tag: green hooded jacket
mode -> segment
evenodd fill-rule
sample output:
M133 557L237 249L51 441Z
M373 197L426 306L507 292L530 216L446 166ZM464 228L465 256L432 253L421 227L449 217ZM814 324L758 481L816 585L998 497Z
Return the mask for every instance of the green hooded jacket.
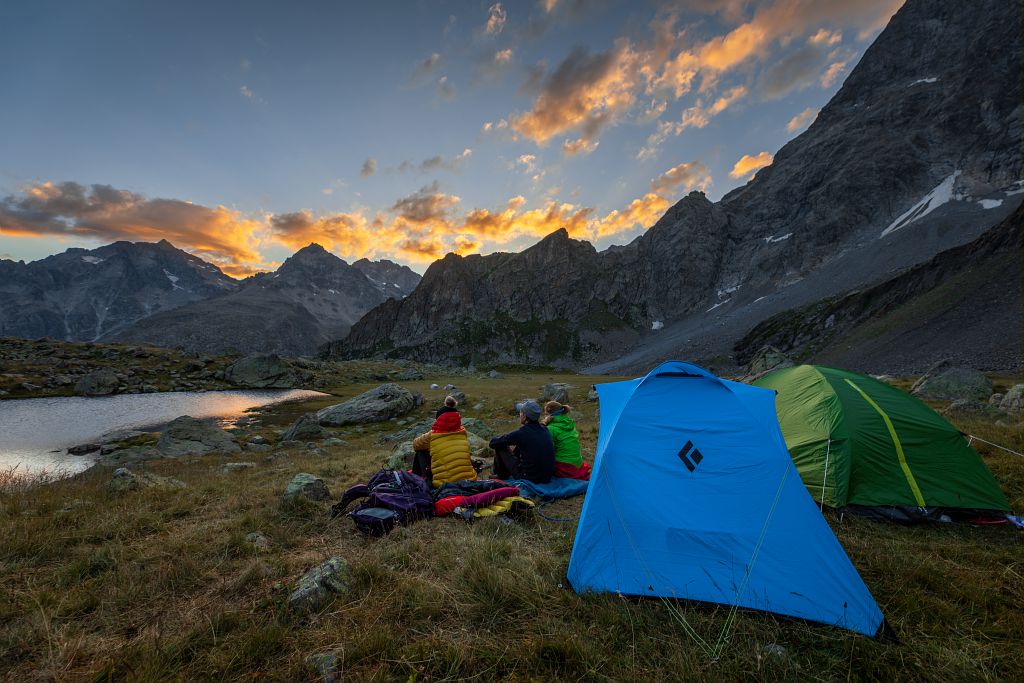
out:
M579 436L574 421L565 413L552 417L547 427L555 447L556 461L566 463L579 468L583 462L579 441Z

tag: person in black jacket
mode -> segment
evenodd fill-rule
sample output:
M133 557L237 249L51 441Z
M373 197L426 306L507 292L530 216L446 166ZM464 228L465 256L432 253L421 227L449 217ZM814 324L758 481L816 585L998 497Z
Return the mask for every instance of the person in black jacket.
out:
M555 448L546 427L540 424L541 409L537 401L527 400L518 405L521 428L508 434L491 439L489 445L495 452L493 473L496 478L503 479L523 479L538 483L548 483L554 474L555 466Z

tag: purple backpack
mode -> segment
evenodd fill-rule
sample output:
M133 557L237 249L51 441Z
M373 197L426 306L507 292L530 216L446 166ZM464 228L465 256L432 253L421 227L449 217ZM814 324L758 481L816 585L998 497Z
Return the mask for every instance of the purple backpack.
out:
M367 499L349 513L359 530L368 535L379 536L390 532L396 524L404 526L424 517L432 517L434 513L433 499L426 481L420 476L401 470L382 469L372 476L367 484L356 485L346 491L339 502L332 507L332 518L344 513L349 504L362 497Z

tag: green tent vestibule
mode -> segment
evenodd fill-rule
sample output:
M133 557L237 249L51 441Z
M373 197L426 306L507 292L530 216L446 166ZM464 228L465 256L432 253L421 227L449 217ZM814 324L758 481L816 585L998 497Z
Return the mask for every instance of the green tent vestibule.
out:
M773 371L753 383L757 386L777 390L776 410L787 447L812 498L835 509L847 506L884 507L952 508L1008 512L1009 504L992 474L958 429L918 399L890 385L862 374L820 366L804 365Z

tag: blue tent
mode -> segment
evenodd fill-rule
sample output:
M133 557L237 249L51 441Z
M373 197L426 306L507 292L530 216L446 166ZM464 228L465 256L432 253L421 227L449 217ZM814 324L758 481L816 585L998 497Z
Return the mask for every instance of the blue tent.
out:
M776 418L775 392L720 379L692 363L666 362L641 379L598 385L601 419L595 466L581 515L568 570L569 583L577 590L684 599L761 610L837 626L875 637L884 622L881 611L804 486L789 455Z

